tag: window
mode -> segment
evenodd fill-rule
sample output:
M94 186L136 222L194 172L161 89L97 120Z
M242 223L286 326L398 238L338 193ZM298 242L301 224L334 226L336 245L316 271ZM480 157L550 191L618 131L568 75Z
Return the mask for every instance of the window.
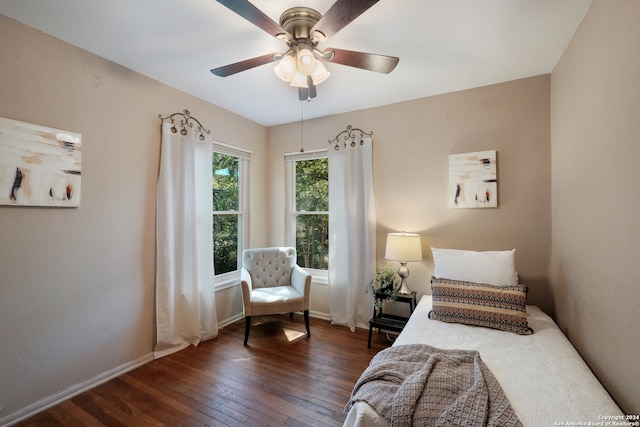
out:
M214 267L216 277L226 276L230 279L237 275L240 268L242 249L247 246L248 224L247 206L248 202L248 184L250 152L238 149L219 143L214 143L212 158L212 201Z
M329 246L328 235L328 162L326 150L313 152L290 154L285 156L287 168L287 195L289 211L287 217L287 243L297 248L298 265L311 271L315 275L325 276L328 268L328 250Z

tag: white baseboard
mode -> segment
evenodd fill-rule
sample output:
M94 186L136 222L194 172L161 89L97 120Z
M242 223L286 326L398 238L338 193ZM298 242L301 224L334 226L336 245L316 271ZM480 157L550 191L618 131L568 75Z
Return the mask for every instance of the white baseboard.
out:
M319 312L310 310L310 314L309 312L310 317L330 321L331 319L330 315L327 313Z
M218 328L221 329L241 319L244 319L244 313L240 313L236 315L218 322Z
M0 419L0 426L10 426L27 419L43 411L75 396L106 382L123 374L154 360L153 352L151 352L139 358L114 368L88 380L69 387L59 392L44 398L5 416Z

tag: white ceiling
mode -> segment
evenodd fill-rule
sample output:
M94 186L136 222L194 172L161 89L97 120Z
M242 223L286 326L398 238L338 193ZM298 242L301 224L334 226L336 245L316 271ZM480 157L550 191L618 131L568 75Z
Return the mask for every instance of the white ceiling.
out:
M326 66L332 74L329 79L317 87L318 96L309 103L304 102L303 113L305 119L330 115L533 76L551 72L589 8L593 0L382 0L324 43L318 46L323 49L330 47L396 56L401 59L395 70L387 75L331 63ZM224 78L211 74L209 69L269 53L286 50L286 45L213 0L0 0L0 13L145 75L267 126L298 121L303 111L296 90L278 78L273 71L275 62ZM295 6L309 6L324 14L335 0L252 0L253 4L278 23L282 11Z

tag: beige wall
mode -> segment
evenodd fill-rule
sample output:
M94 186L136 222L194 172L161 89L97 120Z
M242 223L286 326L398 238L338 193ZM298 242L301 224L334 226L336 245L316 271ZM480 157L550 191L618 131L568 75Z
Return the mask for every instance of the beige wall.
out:
M640 203L638 187L640 180L640 2L633 0L596 0L552 74L551 121L552 153L552 256L551 279L556 315L560 325L592 369L626 413L640 414L640 327L640 283Z
M267 190L263 183L265 174L266 128L38 32L0 15L0 116L81 133L83 137L81 206L76 209L13 207L0 207L0 424L18 411L28 411L34 402L38 405L60 392L68 392L109 374L148 359L154 346L155 188L159 162L160 122L157 116L188 109L210 129L215 139L252 150L253 205L264 206ZM255 214L252 218L252 244L261 245L266 241L264 217ZM231 303L219 297L218 315L228 315L229 307L241 308L234 296L235 288L221 292L233 296Z
M329 147L327 142L349 125L368 131L373 131L374 180L376 199L378 242L377 259L384 264L386 232L399 231L422 233L424 258L423 263L410 263L409 286L421 294L430 293L429 282L433 269L430 247L464 248L478 250L495 250L516 248L517 269L523 280L530 288L530 301L546 309L552 309L547 278L551 230L550 207L549 75L507 83L313 120L304 122L304 145L307 150ZM452 209L448 207L448 154L483 150L498 150L499 209ZM272 214L269 241L274 244L283 244L284 215L284 192L283 153L299 151L300 146L300 123L268 128L271 205L269 209Z

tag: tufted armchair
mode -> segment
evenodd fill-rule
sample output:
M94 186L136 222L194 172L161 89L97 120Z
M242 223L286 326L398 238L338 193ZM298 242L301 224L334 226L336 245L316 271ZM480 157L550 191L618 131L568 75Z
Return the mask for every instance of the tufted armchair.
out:
M289 313L303 311L308 338L310 336L309 321L309 300L311 276L296 264L296 249L288 247L272 247L270 248L248 249L243 251L242 258L241 281L245 319L245 330L244 345L247 344L252 317L256 316Z

